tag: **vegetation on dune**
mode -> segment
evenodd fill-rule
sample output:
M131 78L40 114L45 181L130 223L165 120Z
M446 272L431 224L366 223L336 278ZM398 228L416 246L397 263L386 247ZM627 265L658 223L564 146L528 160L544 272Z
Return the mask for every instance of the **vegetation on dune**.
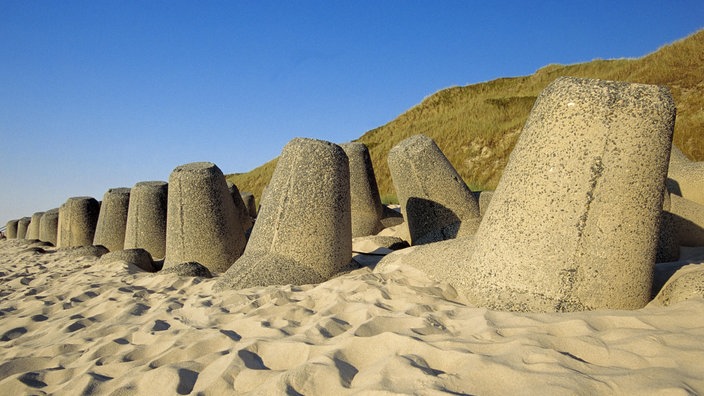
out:
M665 85L670 89L677 105L677 115L674 138L674 143L693 160L704 161L704 29L686 38L663 47L657 51L639 59L597 60L573 65L547 65L530 76L500 79L468 86L447 88L434 94L387 124L367 132L357 140L367 145L370 151L381 195L392 201L394 190L386 159L388 151L400 141L416 134L424 134L433 138L473 191L495 188L537 96L549 83L562 76L569 76ZM275 159L247 173L226 176L243 191L251 191L259 198L277 163Z

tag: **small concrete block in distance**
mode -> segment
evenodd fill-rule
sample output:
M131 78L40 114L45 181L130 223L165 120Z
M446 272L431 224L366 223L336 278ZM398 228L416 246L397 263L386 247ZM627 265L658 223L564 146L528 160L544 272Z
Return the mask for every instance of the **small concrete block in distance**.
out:
M136 183L131 190L130 194L124 245L124 249L142 248L148 251L154 259L160 260L164 258L166 247L166 220L168 189L168 184L163 181L144 181Z
M55 208L47 211L41 216L40 223L39 240L50 243L55 246L57 245L58 225L59 213L59 209Z
M704 161L692 161L674 145L673 145L669 163L668 176L668 187L672 193L701 205L704 205Z
M6 224L6 228L5 232L7 239L17 239L17 235L18 225L19 220L9 220Z
M31 240L39 240L40 223L42 215L45 213L43 212L37 212L32 215L30 223L29 223L26 235L26 239Z
M156 272L156 268L154 267L152 257L147 250L139 248L134 249L128 249L110 252L103 255L100 259L100 263L108 265L120 261L126 262L148 272Z
M303 284L318 283L327 280L350 263L352 242L351 231L349 167L346 154L338 145L319 140L295 138L284 147L266 192L263 196L260 211L244 254L220 279L215 286L215 290L234 289L281 284Z
M663 209L660 215L660 222L658 240L658 244L655 262L660 263L673 262L679 260L680 248L675 231L673 215L669 212L671 205L670 193L666 189L664 190ZM654 276L658 276L656 272Z
M253 225L253 219L249 216L249 212L244 202L237 186L233 183L227 182L228 189L233 199L234 204L235 204L236 222L241 225L242 229L245 234L250 230Z
M31 217L24 217L20 219L19 219L17 227L17 239L26 239L28 229L31 221Z
M107 191L103 197L95 233L93 244L105 246L110 251L117 251L124 249L125 232L128 213L128 207L130 199L130 188L112 188Z
M423 135L415 135L399 143L389 151L388 162L394 185L411 238L411 244L414 245L455 238L459 235L473 235L480 221L480 212L478 202L455 169L433 140Z
M59 227L57 239L57 247L62 248L69 247L88 246L92 245L100 209L100 205L97 200L91 197L70 197L59 209Z
M166 254L164 264L164 269L186 262L197 262L206 267L212 272L225 272L243 252L246 240L242 227L237 221L237 215L235 205L222 172L215 164L207 162L197 162L176 167L170 176L167 211Z
M240 192L243 201L250 217L255 218L257 217L257 209L254 195L250 192Z
M663 196L675 116L674 102L668 90L659 86L563 77L550 84L537 99L477 233L475 249L470 261L464 264L463 279L455 281L468 300L477 305L499 310L526 311L575 311L601 309L638 309L647 304L650 297Z
M346 153L349 161L350 177L351 210L352 226L352 238L376 234L385 227L381 222L383 215L383 210L373 167L367 146L362 143L356 142L353 142L340 145Z

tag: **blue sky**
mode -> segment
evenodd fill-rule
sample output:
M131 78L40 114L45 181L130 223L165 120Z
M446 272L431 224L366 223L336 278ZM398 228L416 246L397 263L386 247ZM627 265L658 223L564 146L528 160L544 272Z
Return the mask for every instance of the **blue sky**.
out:
M432 93L446 87L476 83L502 77L526 75L549 63L571 64L601 58L640 57L704 27L704 1L389 1L67 1L0 0L0 223L59 206L69 197L88 195L100 199L109 187L130 187L142 180L166 180L175 166L196 161L213 161L226 173L245 172L277 156L284 145L295 136L310 137L343 143L390 121Z

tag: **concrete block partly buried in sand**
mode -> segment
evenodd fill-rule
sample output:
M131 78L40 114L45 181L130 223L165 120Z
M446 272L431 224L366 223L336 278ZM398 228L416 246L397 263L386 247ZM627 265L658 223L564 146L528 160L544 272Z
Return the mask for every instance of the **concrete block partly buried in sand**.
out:
M668 188L672 193L701 205L704 205L704 161L692 161L688 158L675 146L673 145L669 163L668 176Z
M355 142L340 145L349 159L350 179L351 211L352 231L352 238L376 234L384 228L381 222L383 215L383 209L373 168L369 152L367 146L362 143Z
M28 226L26 235L26 239L31 240L39 240L40 223L42 215L45 213L43 212L37 212L32 215L30 222Z
M235 210L238 224L240 224L245 234L248 232L253 225L253 219L249 216L249 212L244 202L237 186L233 183L227 182L228 189L233 199L235 206Z
M471 235L475 232L480 220L480 212L478 202L455 169L432 139L423 135L415 135L399 143L389 151L388 162L394 185L404 217L406 220L413 245L433 242L455 238L459 235Z
M350 263L352 246L350 205L349 168L347 156L339 146L319 140L297 138L285 145L262 202L261 209L244 254L221 278L216 285L216 289L238 289L279 284L306 284L324 282Z
M130 196L130 188L114 188L108 190L103 197L93 243L95 245L102 245L112 252L122 250L124 247L125 234Z
M404 258L394 253L396 262L410 263L435 278L451 283L469 304L500 310L521 311L574 311L600 309L637 309L646 305L650 297L664 184L676 111L672 98L665 88L655 86L561 77L545 89L536 101L475 237L471 240L442 242L443 246L429 245L422 253L407 252ZM435 256L426 254L434 248ZM383 259L378 268L385 267Z
M7 238L10 239L17 239L17 235L18 225L19 220L9 220L6 224L6 228L5 233Z
M40 223L39 240L44 242L48 242L56 246L57 244L58 227L59 215L59 209L55 208L47 211L41 216Z
M100 210L100 205L97 200L91 197L71 197L59 209L59 226L57 238L57 247L61 248L87 246L91 246L93 242L96 227Z
M137 183L131 190L130 194L124 245L124 249L144 249L149 252L154 259L159 260L164 259L166 248L166 223L168 184L162 181L146 181Z
M19 219L17 227L17 239L26 239L28 229L31 221L31 217L24 217L20 219Z
M177 167L170 175L167 214L166 251L164 269L186 262L196 262L206 267L212 272L224 272L241 255L246 243L242 227L237 221L236 208L222 172L215 164L207 162L196 162Z

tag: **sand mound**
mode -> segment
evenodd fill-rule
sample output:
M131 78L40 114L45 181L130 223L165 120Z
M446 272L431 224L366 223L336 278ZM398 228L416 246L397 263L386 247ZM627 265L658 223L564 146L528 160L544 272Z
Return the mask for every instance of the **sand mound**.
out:
M534 394L547 393L608 394L703 393L704 383L701 362L704 357L704 299L695 298L664 308L654 304L637 311L604 311L561 314L509 313L465 306L454 301L457 293L448 285L431 281L420 272L408 267L378 274L364 268L317 285L264 287L214 293L212 289L218 278L209 279L151 274L119 261L106 266L93 256L77 257L52 248L32 249L28 241L4 240L0 242L0 389L3 394L225 394L439 394ZM367 243L354 251L377 249Z

